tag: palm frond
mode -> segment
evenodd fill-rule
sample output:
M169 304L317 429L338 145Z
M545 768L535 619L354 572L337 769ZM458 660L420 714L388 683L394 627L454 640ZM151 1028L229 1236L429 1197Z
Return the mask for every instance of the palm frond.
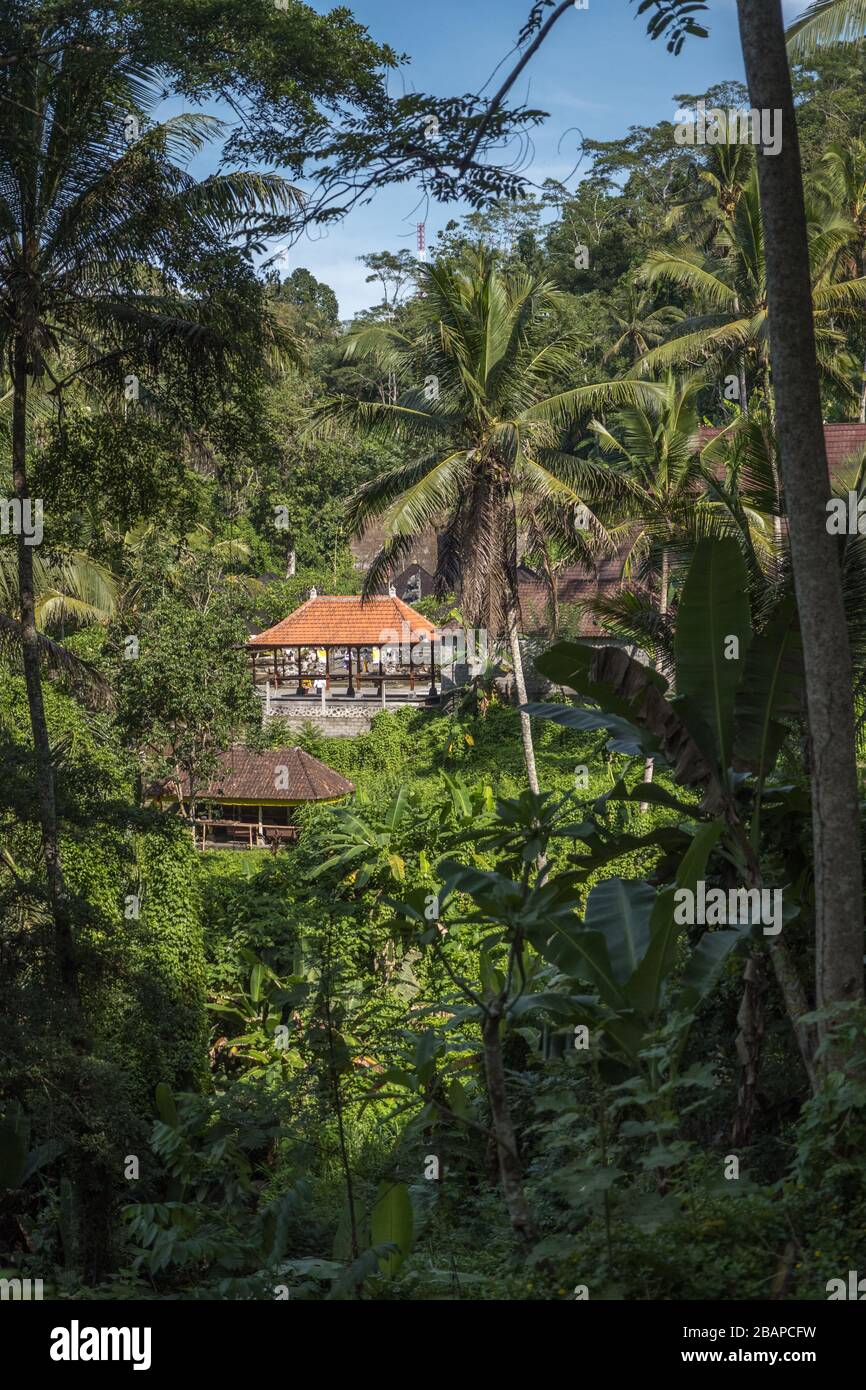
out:
M855 42L866 36L866 0L814 0L808 8L787 30L788 51L794 60L804 61L815 54L823 46L839 42Z
M73 653L65 646L40 633L36 635L41 660L50 674L66 679L82 700L92 707L100 709L109 708L114 702L109 684L96 668ZM23 641L23 635L20 623L4 614L0 614L0 652L7 660L17 658L20 654Z

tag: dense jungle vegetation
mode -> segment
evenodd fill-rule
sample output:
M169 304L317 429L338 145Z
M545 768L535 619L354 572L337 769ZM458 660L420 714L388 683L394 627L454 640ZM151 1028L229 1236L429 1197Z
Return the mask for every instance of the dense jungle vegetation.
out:
M748 144L679 142L669 120L590 143L578 183L532 186L465 151L536 120L536 112L414 94L391 102L384 79L401 62L346 11L226 0L78 4L3 0L0 19L4 120L0 133L0 494L42 506L44 536L0 534L0 1275L43 1278L47 1297L101 1299L826 1300L829 1281L866 1267L866 1079L861 838L866 700L866 538L827 531L824 457L813 456L819 510L803 522L779 312L767 160ZM489 632L491 661L440 707L386 710L353 739L264 721L242 644L318 593L381 592L429 528L441 536L437 592L417 605L429 618ZM862 6L838 0L791 40L805 254L817 425L866 422L866 72ZM210 776L220 752L239 742L258 749L296 743L356 784L350 801L302 810L299 842L280 851L196 851L185 816L148 794L159 778ZM282 270L274 248L399 178L456 207L426 261L372 247L358 271L383 289L380 305L342 323L335 291L301 266ZM757 920L684 920L679 904L699 887L782 895L778 931ZM619 556L622 583L578 604L558 601L557 576L577 564L590 576ZM722 74L709 92L671 92L683 108L749 108L749 90ZM834 496L866 501L866 443L830 479ZM375 521L387 542L367 572L357 567L349 543ZM822 627L839 643L822 705L814 679ZM544 586L546 612L532 624L519 602L527 570ZM227 151L220 172L195 180L186 163L213 142ZM700 43L700 31L671 4L661 37ZM809 576L836 594L840 629ZM432 118L443 128L434 152L419 133ZM608 640L580 640L589 616ZM532 9L524 43L548 13ZM183 110L163 117L166 89Z

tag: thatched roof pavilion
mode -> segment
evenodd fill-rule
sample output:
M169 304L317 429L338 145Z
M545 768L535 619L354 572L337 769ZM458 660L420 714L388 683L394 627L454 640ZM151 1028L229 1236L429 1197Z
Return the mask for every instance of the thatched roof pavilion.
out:
M241 746L236 746L220 755L220 766L205 787L195 789L193 812L196 840L199 846L252 848L294 841L298 833L292 808L311 803L333 803L354 792L354 785L328 766L297 747L285 747L256 752ZM186 799L190 790L188 784L183 790Z

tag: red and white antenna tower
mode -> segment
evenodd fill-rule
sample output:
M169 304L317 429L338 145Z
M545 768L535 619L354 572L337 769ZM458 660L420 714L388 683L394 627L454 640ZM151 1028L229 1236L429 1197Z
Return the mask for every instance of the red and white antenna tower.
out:
M417 248L419 261L426 262L426 250L425 223L423 222L417 224Z

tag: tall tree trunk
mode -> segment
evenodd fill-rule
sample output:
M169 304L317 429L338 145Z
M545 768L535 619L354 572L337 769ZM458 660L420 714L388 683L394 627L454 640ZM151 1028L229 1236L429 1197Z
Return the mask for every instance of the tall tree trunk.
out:
M69 902L62 870L59 842L54 773L41 684L40 656L35 616L35 596L32 549L21 525L17 547L19 596L23 664L36 767L36 789L48 890L54 924L57 967L66 1007L72 1010L74 1020L78 1021L79 1009L78 981ZM19 335L14 341L12 369L13 381L12 458L13 485L23 518L26 504L31 501L26 466L28 383L26 345Z
M18 539L18 576L23 666L34 750L37 801L42 837L42 848L54 929L55 958L61 998L57 1022L72 1050L61 1071L61 1084L78 1098L78 1126L70 1136L72 1143L66 1162L73 1193L73 1241L76 1258L88 1283L97 1283L112 1265L113 1177L94 1137L103 1128L99 1102L94 1098L89 1079L80 1072L79 1061L91 1051L80 996L77 956L73 934L71 908L62 870L54 773L42 691L39 647L35 616L35 595L32 548L26 544L22 526ZM28 359L25 342L16 335L12 356L13 403L12 422L12 464L13 486L23 514L30 497L27 468Z
M501 1001L494 1001L489 1007L482 1026L483 1047L488 1097L496 1142L499 1172L505 1202L513 1229L527 1242L533 1241L535 1236L533 1224L523 1189L521 1166L506 1089L501 1043Z
M559 602L557 582L557 578L553 570L547 548L543 547L542 551L544 567L550 601L551 625L551 638L555 641L558 635L559 623Z
M812 1094L818 1094L820 1084L815 1057L818 1044L817 1031L814 1025L801 1022L811 1012L803 985L792 957L780 937L769 938L768 948L776 979L792 1024Z
M741 1067L738 1081L737 1102L732 1132L732 1142L736 1145L744 1145L750 1142L760 1068L762 1045L765 1026L765 986L763 958L757 949L747 960L743 975L743 993L737 1017L738 1031L736 1041L736 1048Z
M773 157L758 149L758 168L764 229L770 346L777 422L796 593L803 644L809 724L813 754L812 790L816 915L816 995L819 1008L863 998L863 911L860 834L850 650L844 610L838 550L826 527L826 503L830 495L815 344L811 282L799 147L780 0L738 0L740 30L751 105L759 111L781 111L782 149ZM830 1065L838 1065L840 1057L830 1054Z
M662 553L659 604L659 612L663 617L667 615L668 607L668 593L670 578L670 562L668 549L664 546ZM654 771L654 759L651 755L645 761L643 776L643 783L648 784L653 781ZM646 814L649 803L641 802L638 808L640 813Z
M743 975L744 990L737 1018L738 1028L736 1048L742 1069L738 1081L737 1102L732 1133L733 1143L743 1145L750 1141L760 1068L766 1009L766 973L762 948L756 946L747 960ZM768 938L767 947L784 1004L793 1028L812 1094L816 1095L820 1087L815 1060L818 1041L815 1026L802 1022L810 1010L796 966L780 936ZM747 838L740 830L748 864L746 883L748 888L762 890L764 885L758 862Z
M741 353L739 359L739 388L741 399L741 408L744 414L748 415L749 411L749 403L744 354Z
M509 642L517 699L519 706L525 706L527 702L527 694L520 646L517 607L513 596L510 596L507 617ZM539 789L530 719L521 709L520 717L523 748L528 781L531 790L538 795Z

